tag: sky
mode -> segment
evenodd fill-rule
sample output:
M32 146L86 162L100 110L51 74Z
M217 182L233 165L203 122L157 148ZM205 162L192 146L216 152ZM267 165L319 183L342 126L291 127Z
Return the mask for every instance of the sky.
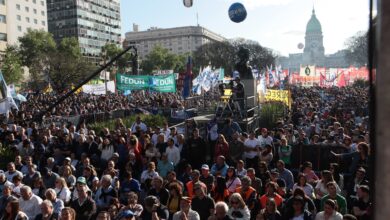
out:
M304 35L307 23L311 17L313 6L314 6L317 17L321 23L324 40L325 53L330 54L344 48L346 39L361 31L368 30L369 0L193 0L193 6L189 8L185 7L182 0L121 0L122 34L131 31L133 23L138 24L140 31L146 30L151 27L167 28L185 26L200 25L229 39L239 37L258 41L261 45L272 49L277 53L282 55L303 52L296 46L300 43L304 43ZM247 8L247 19L240 23L234 23L229 19L228 12L230 5L235 2L240 2Z

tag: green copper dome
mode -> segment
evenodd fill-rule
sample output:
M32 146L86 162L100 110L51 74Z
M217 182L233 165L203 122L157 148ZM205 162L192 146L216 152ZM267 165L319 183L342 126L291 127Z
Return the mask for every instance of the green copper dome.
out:
M306 33L322 33L322 29L321 25L319 21L316 17L315 12L315 10L313 9L311 18L310 19L308 23L307 22Z

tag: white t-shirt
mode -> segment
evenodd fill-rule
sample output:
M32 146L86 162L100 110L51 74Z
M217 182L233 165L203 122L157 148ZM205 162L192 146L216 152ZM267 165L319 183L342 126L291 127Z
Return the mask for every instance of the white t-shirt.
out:
M29 218L30 219L34 219L36 216L37 215L41 213L41 209L40 206L42 202L42 199L39 197L33 194L29 200L25 200L22 198L19 199L20 208Z
M261 148L263 148L267 145L271 145L272 146L273 139L271 138L273 137L268 136L264 138L261 134L258 138L258 139L260 143Z
M180 150L175 146L171 147L167 147L166 150L167 157L168 161L173 163L174 167L175 166L180 162Z
M255 146L260 146L260 142L259 140L255 138L252 141L249 137L246 141L245 139L244 146L247 147L255 149L257 147ZM247 158L252 159L257 156L257 151L249 151L251 152L246 152L244 153L244 157Z
M217 140L219 134L218 133L218 124L216 124L212 126L209 131L210 139L213 141Z
M131 127L131 130L134 134L136 131L136 127L139 126L142 131L146 132L147 130L147 126L142 122L139 123L141 124L136 124L138 123L134 122Z

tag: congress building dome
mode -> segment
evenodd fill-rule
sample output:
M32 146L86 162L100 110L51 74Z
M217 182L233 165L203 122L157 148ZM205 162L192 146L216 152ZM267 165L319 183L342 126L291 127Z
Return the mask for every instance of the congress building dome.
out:
M322 33L322 29L320 21L317 18L315 14L315 10L313 8L312 13L312 15L310 19L307 24L306 29L306 34L311 33Z

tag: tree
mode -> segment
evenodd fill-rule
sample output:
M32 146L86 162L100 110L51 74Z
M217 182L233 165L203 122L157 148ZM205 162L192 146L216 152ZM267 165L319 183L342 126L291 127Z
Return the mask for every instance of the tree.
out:
M193 55L194 61L194 66L206 66L210 64L214 67L221 67L225 69L225 73L230 74L235 70L235 66L239 59L237 54L240 48L243 47L249 50L249 61L251 66L261 69L265 68L265 66L274 63L275 56L271 50L267 48L261 46L258 42L240 38L235 40L220 42L212 42L201 46L195 51Z
M3 61L1 69L6 82L9 84L15 83L19 83L23 77L24 71L22 65L22 61L17 47L15 46L7 46L3 60Z
M78 41L76 38L64 38L58 45L55 51L53 51L48 62L48 66L47 71L50 81L54 90L61 92L67 89L71 88L72 84L76 84L86 78L93 68L96 68L92 64L87 62L85 58L82 56Z
M20 45L19 48L20 53L22 62L23 65L29 68L30 77L33 81L32 85L36 90L41 82L45 80L44 72L46 71L50 57L56 50L56 44L51 34L47 32L40 30L33 30L29 29L25 35L19 38Z
M346 49L346 57L349 62L354 65L358 67L364 66L367 65L368 61L368 33L366 32L358 32L353 36L348 39L345 43Z
M107 69L111 72L115 72L116 70L123 73L126 72L126 68L128 67L132 57L133 56L131 52L128 52L125 54L115 62L116 63ZM122 52L122 48L119 47L115 44L107 44L103 47L102 48L102 53L103 57L107 62L111 59L113 58L121 52Z
M185 62L185 55L176 55L172 53L169 52L169 50L159 45L158 45L153 48L153 49L146 57L146 59L142 61L142 63L141 67L145 73L150 73L155 70L174 70L175 72L184 71Z

